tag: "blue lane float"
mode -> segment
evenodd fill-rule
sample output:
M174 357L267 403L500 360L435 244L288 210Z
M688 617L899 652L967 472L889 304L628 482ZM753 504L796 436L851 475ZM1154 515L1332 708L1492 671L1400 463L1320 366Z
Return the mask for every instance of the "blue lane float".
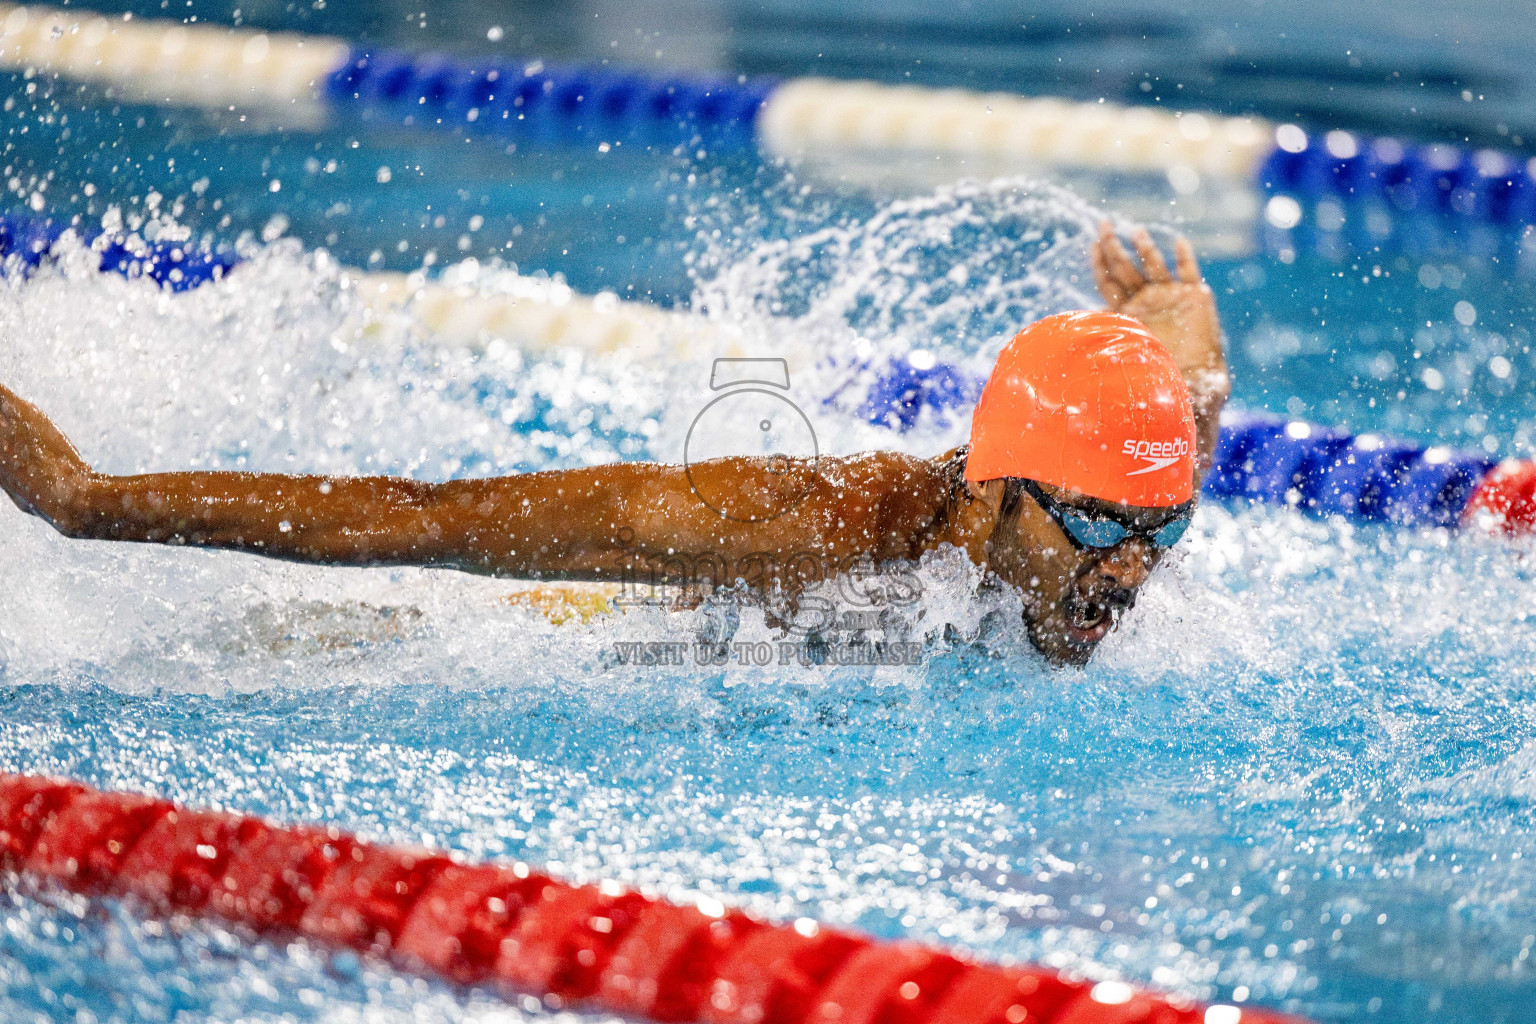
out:
M1436 214L1477 222L1515 226L1536 222L1536 187L1528 160L1492 150L1469 151L1446 145L1418 145L1391 138L1360 138L1338 131L1314 139L1292 126L1259 168L1257 185L1262 191L1314 201L1332 197L1358 202L1382 201L1394 211Z
M112 232L56 219L0 214L0 255L8 273L24 273L34 269L52 253L53 248L67 231L73 231L87 248L98 255L98 269L129 278L145 277L174 291L185 291L222 278L239 260L234 254L215 250L187 241L147 241L130 233Z
M778 79L677 74L657 75L590 65L487 59L467 59L445 54L421 55L381 48L354 53L326 80L324 94L333 107L418 123L453 124L484 132L527 130L576 136L586 133L690 136L694 133L743 145L751 142L759 112L778 84Z
M1403 526L1453 528L1460 525L1469 502L1497 462L1479 453L1426 447L1368 435L1356 437L1310 424L1254 415L1224 424L1213 466L1203 486L1210 496L1292 506L1319 516L1336 515L1367 522L1387 522Z

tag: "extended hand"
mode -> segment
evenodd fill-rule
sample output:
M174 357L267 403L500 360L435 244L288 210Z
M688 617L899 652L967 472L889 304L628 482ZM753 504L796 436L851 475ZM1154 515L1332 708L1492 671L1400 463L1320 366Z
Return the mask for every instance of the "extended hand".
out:
M1186 378L1197 372L1225 371L1219 323L1212 291L1204 282L1189 240L1179 236L1175 243L1177 279L1171 272L1147 230L1138 227L1132 237L1140 258L1140 267L1113 232L1109 221L1101 223L1100 236L1091 248L1090 257L1097 284L1110 309L1140 319L1169 349Z
M40 516L63 528L60 520L68 517L94 478L92 471L64 436L37 407L21 399L4 386L0 386L0 486L23 511Z

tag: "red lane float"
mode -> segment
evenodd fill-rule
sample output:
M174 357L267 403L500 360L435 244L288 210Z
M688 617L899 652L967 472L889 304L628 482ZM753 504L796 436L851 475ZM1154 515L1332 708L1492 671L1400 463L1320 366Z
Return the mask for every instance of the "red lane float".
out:
M325 943L391 958L403 967L461 983L489 984L542 997L553 1007L580 1001L651 1021L709 1024L1307 1024L1303 1019L1259 1008L1205 1007L1112 983L1094 986L1041 968L980 964L909 942L883 942L802 921L792 926L775 926L716 905L691 907L655 900L615 885L571 886L521 865L463 865L435 852L371 845L331 828L278 826L232 814L188 810L138 794L98 792L68 781L0 773L0 867L56 882L74 891L135 897L157 912L216 915L260 931L287 930Z
M1510 534L1527 534L1536 532L1536 461L1506 460L1491 470L1474 491L1463 513L1463 523L1487 522L1491 527Z

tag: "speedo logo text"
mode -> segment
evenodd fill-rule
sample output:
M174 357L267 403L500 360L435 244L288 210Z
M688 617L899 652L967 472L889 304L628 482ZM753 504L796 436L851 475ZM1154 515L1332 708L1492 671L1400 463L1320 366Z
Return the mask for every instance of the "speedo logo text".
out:
M1128 472L1127 476L1140 475L1167 468L1190 454L1190 446L1187 440L1182 438L1171 441L1154 441L1127 439L1123 444L1122 453L1135 459L1149 463L1144 467Z

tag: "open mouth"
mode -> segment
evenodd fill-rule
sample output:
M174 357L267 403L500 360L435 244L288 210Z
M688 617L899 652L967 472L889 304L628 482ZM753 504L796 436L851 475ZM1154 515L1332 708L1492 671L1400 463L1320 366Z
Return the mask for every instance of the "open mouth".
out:
M1114 625L1116 616L1110 606L1102 602L1082 597L1077 592L1069 592L1064 603L1069 635L1074 643L1085 645L1099 643Z

